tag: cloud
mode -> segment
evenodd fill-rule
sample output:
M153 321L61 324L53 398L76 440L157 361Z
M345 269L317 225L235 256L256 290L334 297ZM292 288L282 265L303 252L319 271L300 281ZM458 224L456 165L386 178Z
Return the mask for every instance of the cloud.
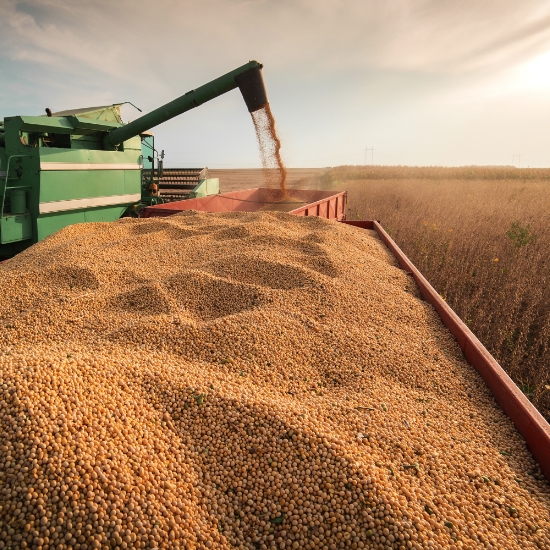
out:
M11 10L4 6L2 21L2 41L4 56L16 61L32 61L38 64L55 66L62 69L77 66L87 70L99 71L123 77L123 74L116 72L118 68L114 62L120 55L121 45L117 43L91 40L90 33L86 31L83 22L79 20L79 15L88 16L94 14L79 13L70 8L70 4L46 1L42 4L30 5L26 3L15 3ZM86 26L94 27L94 23L104 23L103 18L87 18Z
M53 110L130 100L146 112L254 58L264 63L269 96L277 106L281 129L296 152L309 150L327 140L335 140L326 149L345 148L360 135L383 133L383 123L391 118L394 130L399 126L395 113L403 120L403 132L413 132L406 122L434 102L453 106L454 95L481 96L487 81L497 82L499 76L550 50L550 2L537 0L297 0L155 0L86 0L1 0L0 5L0 74L4 83L0 92L0 117L14 112L41 112L47 104ZM233 131L248 132L240 98L231 96L200 108L199 115L185 115L189 133L169 133L163 126L158 130L175 144L185 142L185 149L208 157L208 143L197 138L203 127L231 137ZM229 137L218 148L226 148L228 158L238 154Z
M533 45L540 50L550 46L550 5L544 14L536 0L513 1L397 0L360 0L344 2L337 0L191 0L184 1L159 0L152 6L150 2L130 0L111 1L93 0L84 3L59 0L44 0L31 3L8 0L2 3L0 23L2 47L9 58L29 60L38 55L40 62L63 67L75 65L121 78L147 64L172 70L182 64L195 66L221 58L240 57L251 52L263 53L277 68L289 65L302 66L306 73L351 68L377 68L442 72L467 70L475 66L489 66L499 52L521 51L524 46Z

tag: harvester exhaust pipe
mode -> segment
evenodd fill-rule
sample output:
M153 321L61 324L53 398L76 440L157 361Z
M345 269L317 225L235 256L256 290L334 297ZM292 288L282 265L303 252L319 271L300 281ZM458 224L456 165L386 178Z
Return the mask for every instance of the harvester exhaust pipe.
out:
M182 96L127 124L110 132L105 136L104 145L106 149L114 149L123 142L200 105L238 87L241 92L249 111L253 112L268 104L267 96L261 70L263 66L255 60L250 62L206 84L188 92Z

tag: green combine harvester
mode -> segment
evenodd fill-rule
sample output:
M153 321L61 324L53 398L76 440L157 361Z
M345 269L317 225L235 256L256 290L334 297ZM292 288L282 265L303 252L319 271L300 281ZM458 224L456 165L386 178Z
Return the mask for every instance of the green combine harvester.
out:
M6 117L0 124L0 258L8 258L66 226L83 222L114 221L123 216L138 216L141 208L188 197L197 198L219 192L219 180L210 178L207 169L163 169L164 153L157 153L151 128L236 88L240 89L249 111L253 112L268 104L260 63L252 61L186 94L127 124L122 123L119 104L102 107L78 109L54 113L46 109L47 115Z

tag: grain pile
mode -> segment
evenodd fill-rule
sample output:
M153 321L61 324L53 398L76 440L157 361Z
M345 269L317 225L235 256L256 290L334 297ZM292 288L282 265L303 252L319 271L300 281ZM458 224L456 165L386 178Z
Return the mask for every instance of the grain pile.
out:
M0 548L307 548L427 548L550 548L549 490L522 441L472 369L466 365L454 341L372 233L316 218L300 218L281 213L203 214L188 212L167 218L70 226L0 266L2 288L0 382Z

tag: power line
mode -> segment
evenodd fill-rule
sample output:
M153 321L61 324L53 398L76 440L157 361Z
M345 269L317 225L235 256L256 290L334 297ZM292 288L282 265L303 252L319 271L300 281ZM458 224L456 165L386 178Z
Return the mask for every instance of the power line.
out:
M366 166L367 162L367 157L368 151L371 151L371 164L375 164L373 162L374 147L368 148L369 147L365 148L365 161L364 163Z

